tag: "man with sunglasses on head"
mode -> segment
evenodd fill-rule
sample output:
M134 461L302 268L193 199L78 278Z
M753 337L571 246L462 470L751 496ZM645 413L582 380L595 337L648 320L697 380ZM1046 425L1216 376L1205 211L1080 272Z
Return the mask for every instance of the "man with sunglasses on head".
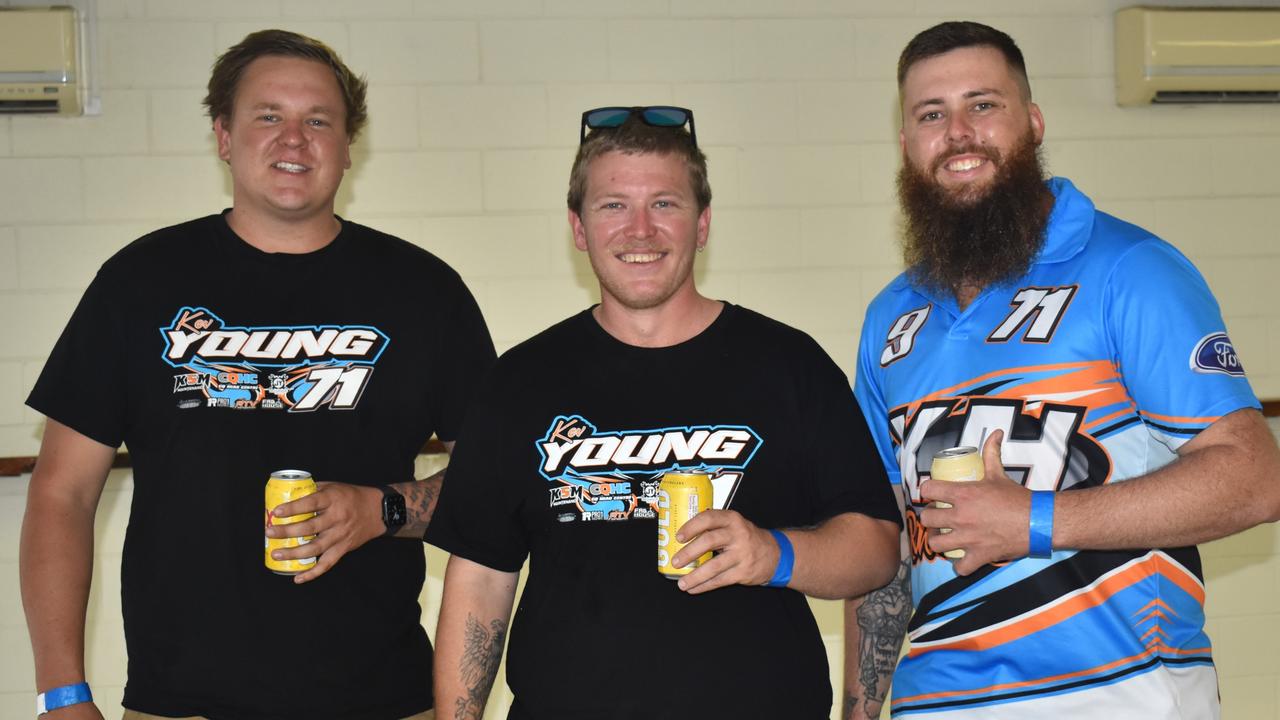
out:
M903 50L897 71L902 113L899 195L906 220L906 273L889 284L869 306L860 343L856 392L905 511L904 564L894 583L847 606L846 618L846 719L878 718L892 676L892 715L905 718L1217 718L1218 687L1204 621L1204 579L1195 545L1280 518L1280 458L1205 280L1180 252L1150 233L1099 211L1068 179L1046 177L1039 153L1046 122L1031 96L1023 55L1009 35L976 22L946 22L919 33ZM974 483L930 478L935 452L958 446L981 448L986 478ZM910 636L910 652L897 663L904 632Z
M156 231L127 246L102 266L58 342L27 402L49 417L28 495L21 550L22 591L34 652L40 709L48 720L102 719L85 683L84 630L92 567L95 511L118 445L126 443L133 463L132 503L121 562L121 600L128 657L124 720L165 717L249 720L427 720L431 715L431 645L419 617L425 566L422 539L444 473L415 481L415 457L434 431L449 448L472 390L495 357L479 308L456 272L418 246L335 216L335 197L350 161L350 146L366 120L365 85L328 46L282 29L248 34L214 62L206 99L220 158L228 164L233 196L230 210ZM264 513L264 488L271 473L291 467L311 472L320 487L315 493ZM264 536L314 539L302 547L274 550L277 560L302 560L299 575L275 574L264 565ZM294 525L282 518L318 514Z
M693 260L709 239L711 212L705 157L694 142L692 113L680 108L620 108L587 111L570 180L568 215L575 246L589 256L602 301L503 354L469 412L427 540L450 552L437 635L436 698L451 718L480 718L497 672L521 566L529 558L529 575L511 628L507 680L514 694L509 719L778 717L817 720L830 716L831 697L825 648L804 595L839 599L886 583L896 565L897 514L865 425L841 371L809 336L744 308L705 297L694 287ZM696 515L678 533L689 544L671 559L677 568L713 551L714 558L675 581L657 571L658 486L665 470L712 473L716 507Z

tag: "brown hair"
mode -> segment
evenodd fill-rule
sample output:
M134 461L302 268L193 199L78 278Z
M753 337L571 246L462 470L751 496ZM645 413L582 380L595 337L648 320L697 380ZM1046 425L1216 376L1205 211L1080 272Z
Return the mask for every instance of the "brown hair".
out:
M908 43L901 53L897 68L897 80L900 93L909 69L918 62L961 48L982 46L994 48L1002 54L1013 73L1026 99L1030 99L1031 93L1023 54L1009 35L990 26L970 21L951 21L941 23L919 33Z
M236 90L245 70L254 60L266 56L278 56L293 57L320 62L332 69L342 96L346 112L345 129L349 140L353 143L367 120L366 92L368 84L363 78L355 75L342 61L336 52L320 41L289 31L270 29L252 33L222 54L215 62L203 103L211 119L231 119Z
M706 157L694 144L688 131L683 127L668 127L650 126L637 117L631 116L618 128L600 128L592 130L580 145L571 170L567 202L569 209L580 215L587 190L587 170L592 161L610 152L619 152L629 155L649 154L674 155L684 160L699 212L711 204L712 194L708 178Z

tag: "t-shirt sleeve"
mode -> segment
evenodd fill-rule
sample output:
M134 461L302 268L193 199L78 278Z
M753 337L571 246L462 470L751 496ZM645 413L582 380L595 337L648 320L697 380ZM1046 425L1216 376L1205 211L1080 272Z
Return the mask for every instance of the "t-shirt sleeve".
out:
M437 310L436 320L442 329L437 344L439 355L433 364L436 369L428 398L436 434L443 441L455 440L466 413L468 405L483 378L496 359L494 346L482 314L474 298L457 274L451 274L451 280L456 284L453 301L448 307Z
M128 414L127 369L124 365L124 349L120 348L121 327L115 311L122 299L111 290L110 274L104 266L85 292L49 356L26 402L32 409L104 445L117 448L124 441Z
M423 540L447 552L500 571L515 572L519 571L529 550L529 543L520 520L521 504L517 483L520 478L505 460L506 437L503 411L499 399L504 395L493 386L494 378L489 378L482 387L468 411L447 469L438 502Z
M882 376L878 356L883 348L877 333L881 331L875 327L869 313L863 325L858 352L854 394L875 445L875 449L890 482L894 485L901 485L901 473L889 428L888 411L880 381Z
M808 475L814 479L821 520L846 512L854 512L901 524L901 516L865 419L842 371L818 348L819 362L810 373L815 401L811 407L816 411L807 414L808 423L806 457L811 458L812 468Z
M1129 250L1116 267L1108 283L1106 317L1110 342L1125 384L1149 430L1161 442L1174 450L1220 417L1240 408L1260 407L1229 338L1218 305L1204 279L1190 261L1169 244L1152 237Z

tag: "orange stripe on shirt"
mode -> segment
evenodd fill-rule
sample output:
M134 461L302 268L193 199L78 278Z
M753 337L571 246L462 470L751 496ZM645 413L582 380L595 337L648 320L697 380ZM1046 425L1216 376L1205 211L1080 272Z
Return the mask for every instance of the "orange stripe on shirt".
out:
M1184 568L1168 561L1161 553L1153 553L1149 558L1109 577L1086 591L1046 607L1017 622L966 638L911 649L907 655L915 658L924 653L942 649L980 651L1020 639L1103 604L1112 596L1156 574L1161 574L1203 604L1205 591L1200 584L1188 578Z

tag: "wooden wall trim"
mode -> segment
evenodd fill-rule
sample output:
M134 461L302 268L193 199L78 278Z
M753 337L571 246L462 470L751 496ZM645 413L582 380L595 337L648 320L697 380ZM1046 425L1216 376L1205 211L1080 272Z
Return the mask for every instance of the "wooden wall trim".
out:
M0 458L0 477L18 476L24 474L30 473L34 467L36 458L32 457L12 457L10 458ZM440 454L445 452L444 444L434 437L420 449L419 454ZM113 461L113 468L126 468L131 467L130 455L126 452L118 452Z

